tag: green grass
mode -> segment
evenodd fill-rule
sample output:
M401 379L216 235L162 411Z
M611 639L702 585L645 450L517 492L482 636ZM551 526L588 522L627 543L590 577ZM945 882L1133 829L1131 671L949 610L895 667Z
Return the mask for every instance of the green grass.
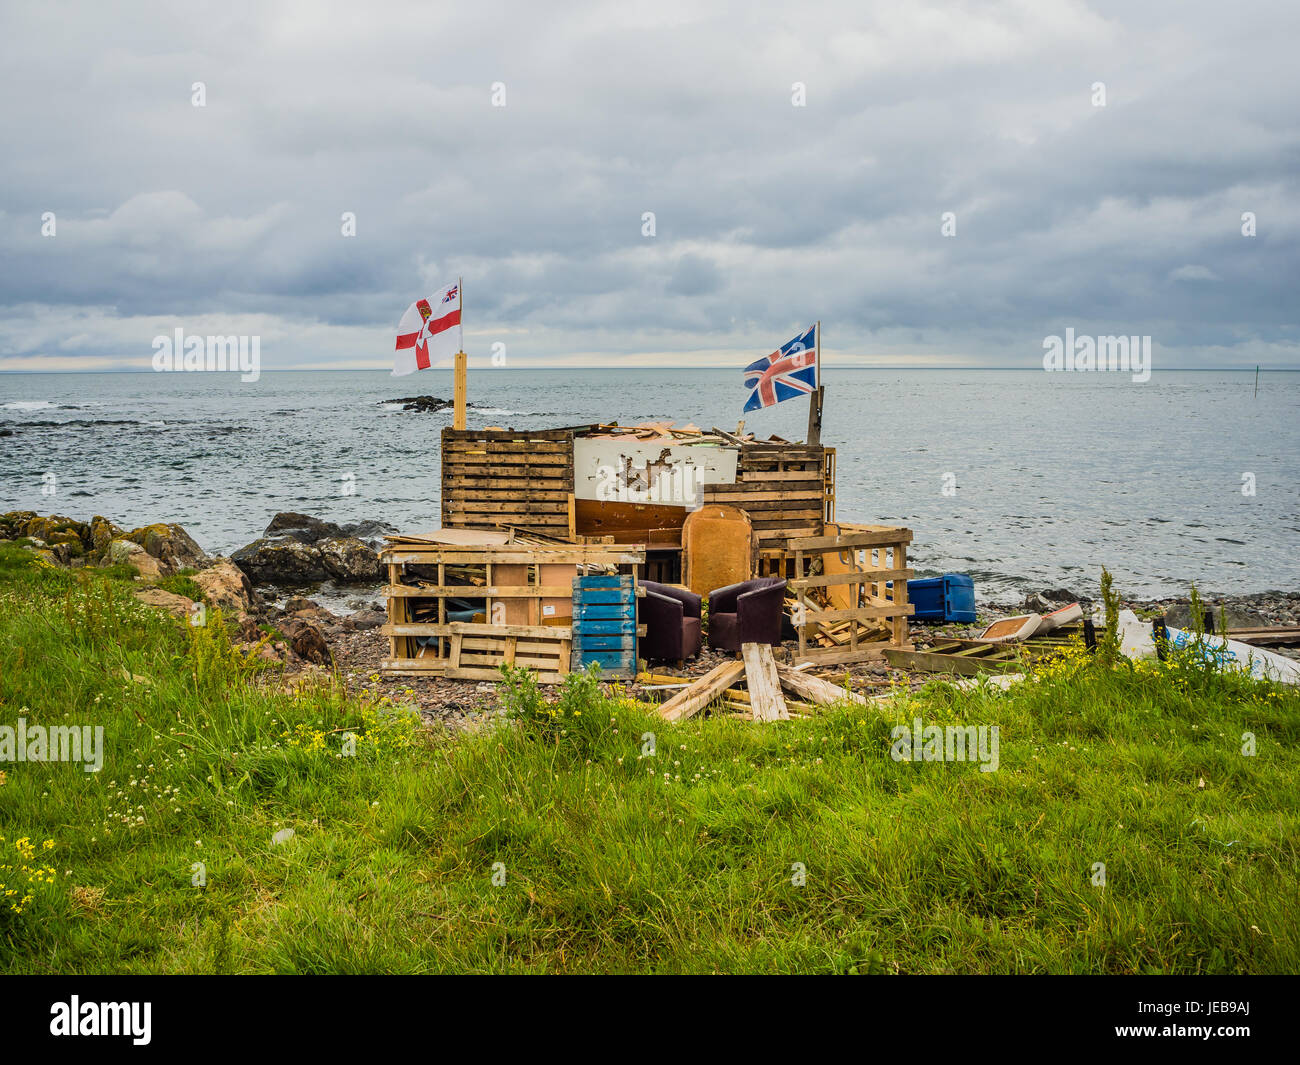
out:
M103 724L107 756L97 775L70 764L10 763L0 793L0 851L29 836L54 874L19 914L0 909L0 971L14 973L167 972L689 971L858 972L1293 972L1300 967L1299 697L1195 665L1104 670L1074 658L1003 695L937 685L890 706L832 708L812 718L765 726L718 718L668 725L623 699L602 697L587 678L575 677L555 707L517 676L505 692L514 719L458 739L426 732L401 708L359 702L328 682L291 695L277 674L253 669L229 643L219 618L197 630L138 605L123 584L32 565L30 553L0 543L0 724ZM919 716L928 724L998 724L1000 768L892 760L890 730ZM655 733L656 755L640 758L645 732ZM1243 732L1255 734L1256 755L1241 754ZM356 735L355 757L341 756L345 734ZM205 863L206 887L194 887L195 862ZM1106 863L1105 887L1092 884L1096 862Z

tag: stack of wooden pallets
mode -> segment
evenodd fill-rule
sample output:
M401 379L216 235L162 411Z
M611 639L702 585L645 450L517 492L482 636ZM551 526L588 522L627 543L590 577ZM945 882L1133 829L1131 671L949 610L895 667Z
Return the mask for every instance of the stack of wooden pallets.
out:
M513 526L565 538L572 532L573 458L573 430L442 430L442 523L444 527Z
M433 674L455 679L498 679L497 668L504 663L537 669L540 680L556 682L569 672L572 641L573 577L593 572L611 572L644 562L644 551L638 547L553 543L448 544L410 536L392 538L379 557L388 574L387 597L388 622L381 631L390 639L390 654L380 667L388 674Z
M828 490L833 501L833 458L827 458L830 450L819 446L776 443L743 442L739 444L735 484L706 484L703 491L703 503L732 505L747 512L756 531L759 551L787 550L791 538L821 535L828 507Z

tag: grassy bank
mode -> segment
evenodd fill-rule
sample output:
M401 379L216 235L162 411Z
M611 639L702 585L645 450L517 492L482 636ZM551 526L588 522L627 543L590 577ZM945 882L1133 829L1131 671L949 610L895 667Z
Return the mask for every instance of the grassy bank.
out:
M765 726L715 718L670 726L576 678L557 707L517 681L508 696L516 722L455 739L430 733L399 707L358 702L329 681L291 693L281 677L249 666L216 623L196 630L136 604L128 580L80 576L34 563L30 551L0 543L0 725L103 725L105 763L98 774L69 763L0 763L0 881L13 891L0 911L0 972L703 971L896 972L1292 972L1300 968L1300 696L1183 663L1107 669L1073 659L1004 694L936 686L887 706L833 708L815 718ZM891 759L891 728L919 717L927 724L999 725L999 768ZM640 758L647 731L655 733L656 755ZM1242 754L1245 732L1255 735L1256 754Z

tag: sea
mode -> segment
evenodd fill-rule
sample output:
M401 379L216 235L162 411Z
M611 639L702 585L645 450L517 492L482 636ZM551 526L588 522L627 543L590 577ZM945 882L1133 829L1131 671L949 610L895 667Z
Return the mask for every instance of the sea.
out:
M822 443L837 449L836 509L840 520L904 525L915 533L910 561L919 577L958 571L973 576L980 599L1005 603L1026 591L1065 587L1079 595L1095 595L1103 565L1125 597L1156 598L1186 595L1191 582L1213 596L1300 588L1300 372L1211 371L1155 371L1145 383L1120 373L1047 373L1041 370L827 369ZM258 537L276 511L299 511L344 523L375 517L414 533L439 526L440 432L452 414L405 412L394 399L420 394L451 397L451 371L437 369L398 379L383 371L266 371L253 383L231 373L0 373L0 511L29 510L86 519L100 513L127 529L155 521L180 522L207 551L227 554ZM801 398L742 415L746 391L737 370L668 368L524 369L471 369L469 425L536 428L665 420L735 431L740 420L759 437L805 438L808 405Z

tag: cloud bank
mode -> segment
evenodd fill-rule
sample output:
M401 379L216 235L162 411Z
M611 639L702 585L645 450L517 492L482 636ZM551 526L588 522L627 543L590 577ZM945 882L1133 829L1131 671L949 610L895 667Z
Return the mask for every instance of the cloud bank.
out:
M153 336L173 332L261 335L264 369L390 366L394 327L406 304L447 280L464 277L467 351L484 363L499 342L512 365L743 364L820 318L829 363L1037 367L1050 333L1152 335L1156 366L1300 366L1295 279L1299 276L1300 76L1293 58L1300 8L1291 3L1085 2L740 4L620 1L606 4L152 4L7 6L0 18L0 130L8 147L0 172L0 370L147 369Z

